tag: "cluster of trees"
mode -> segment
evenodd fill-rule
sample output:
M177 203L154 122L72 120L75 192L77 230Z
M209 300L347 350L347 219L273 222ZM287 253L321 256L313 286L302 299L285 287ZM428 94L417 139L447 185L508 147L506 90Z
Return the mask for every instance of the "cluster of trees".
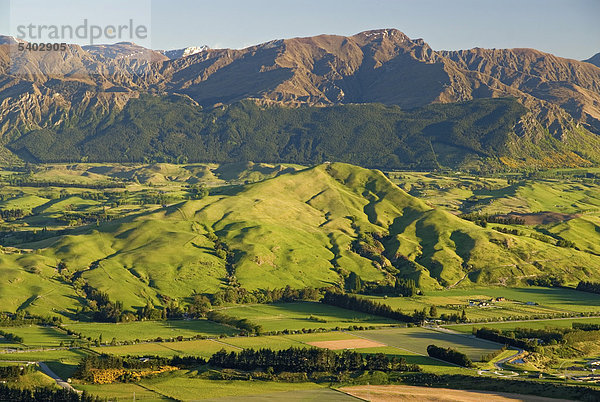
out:
M387 305L378 303L368 299L333 291L326 291L321 302L325 304L331 305L347 309L385 317L405 322L421 322L426 317L422 317L422 312L417 312L413 315L409 315L401 312L400 310L396 310Z
M249 320L244 318L240 319L223 314L216 311L209 311L206 316L209 320L217 322L223 324L235 327L242 330L242 335L249 334L260 334L262 331L262 326L258 324L254 323Z
M0 385L0 400L4 401L19 402L32 402L36 401L55 402L101 402L102 398L91 396L86 391L80 394L76 392L61 388L59 389L47 387L30 389L23 389L11 387L1 384Z
M189 187L188 189L189 197L192 199L198 200L203 198L209 195L209 191L208 189L204 184L198 183L199 184L194 184Z
M358 293L372 295L382 295L404 297L411 297L419 294L419 291L414 280L399 277L395 278L393 285L386 285L370 282L363 282L359 275L351 272L346 281L347 287L348 289L348 283L353 284L360 284L360 288L354 292Z
M34 325L45 325L52 326L59 325L63 322L61 318L57 316L50 316L46 317L31 315L23 311L19 311L15 313L7 313L9 312L0 313L0 326L5 327L13 326Z
M0 336L4 337L6 341L18 343L22 343L24 342L23 338L19 336L12 333L6 332L2 330L0 330Z
M191 297L190 303L187 308L187 313L188 317L193 318L197 318L204 317L206 313L211 309L211 303L209 298L201 294L195 293Z
M473 328L473 333L476 337L489 340L494 342L501 343L523 349L531 351L535 351L539 350L539 342L526 339L517 339L509 334L504 334L502 330L497 329L485 328L481 328L477 329Z
M177 162L209 161L222 163L254 160L312 165L329 160L343 161L369 167L383 167L387 169L426 168L437 168L441 165L455 165L469 156L493 156L505 154L504 138L526 110L514 99L485 99L449 104L436 104L405 112L400 107L375 104L343 105L325 108L312 107L290 108L274 106L265 108L247 100L223 107L202 109L182 99L154 96L143 96L128 103L123 110L114 111L110 118L111 124L106 124L106 116L74 121L54 130L43 129L31 131L8 146L15 152L28 152L33 157L44 162L89 160L111 162L137 162L154 160ZM435 149L449 141L454 151L436 154Z
M27 215L27 212L24 210L19 208L16 208L12 209L0 210L0 218L5 221L11 221L20 219Z
M600 331L600 324L588 323L573 322L571 327L575 330L586 331Z
M155 307L150 301L136 312L125 311L121 302L111 301L108 294L95 289L85 282L81 287L87 298L87 306L80 311L80 318L87 317L100 322L119 322L141 320L158 320L192 318L202 318L210 315L211 319L225 324L234 326L248 333L256 333L261 331L260 326L245 321L239 322L221 314L210 312L213 307L229 303L263 303L309 301L318 301L322 294L320 289L313 288L293 289L289 285L284 288L274 289L262 289L250 291L240 287L229 287L208 296L196 293L192 294L188 299L188 303L183 305L171 300L166 307ZM68 274L65 263L61 262L58 267L60 273L68 279ZM2 319L0 315L0 323Z
M362 279L359 275L352 271L346 278L345 281L345 286L346 290L357 293L362 291L363 289L363 283Z
M82 359L73 377L86 381L93 381L94 377L98 370L123 370L117 381L128 381L131 377L128 373L137 370L156 370L166 366L185 368L204 366L208 364L213 368L247 371L261 370L269 375L264 379L273 379L272 374L278 373L280 378L285 380L287 373L317 374L321 375L347 373L352 373L358 371L396 373L405 372L421 372L420 366L409 364L404 359L393 356L388 356L382 353L372 354L364 354L348 350L339 353L327 349L311 348L292 348L282 350L260 349L261 350L245 349L239 352L228 352L224 349L215 353L207 360L200 357L191 356L164 358L155 356L142 358L129 356L119 357L105 354L99 355L89 355ZM227 370L224 374L231 373Z
M542 234L536 233L530 233L530 237L537 240L550 244L554 244L554 240L553 238Z
M353 251L363 257L373 261L374 265L380 268L391 265L389 260L384 255L385 248L380 240L382 236L372 233L360 233L358 237L351 245ZM351 289L349 290L360 291L359 289Z
M393 294L397 296L410 297L417 295L418 293L416 282L412 279L397 278L394 286L394 290Z
M228 352L222 350L212 355L208 363L216 367L236 369L248 371L259 368L265 370L271 369L276 372L300 372L304 373L352 371L363 370L376 370L385 372L394 371L421 371L417 365L408 365L403 358L390 357L381 353L366 355L347 350L341 353L337 353L328 349L306 348L292 348L276 351L269 349L252 350L248 349L238 352Z
M531 351L539 351L540 345L545 344L545 345L561 343L565 342L565 335L569 330L556 328L552 329L544 329L518 328L510 330L505 330L483 327L485 328L473 329L473 334L478 337L500 343Z
M584 281L580 281L577 286L576 289L577 290L592 293L600 294L600 283L596 282Z
M473 332L477 337L513 346L530 351L540 351L542 346L553 345L571 345L579 342L596 343L600 341L600 325L587 323L573 323L571 328L546 328L542 329L524 328L517 328L509 330L492 329L488 328L473 329Z
M576 246L576 244L572 241L567 240L562 238L561 238L557 240L556 245L556 246L560 247L569 248L575 248Z
M8 193L0 194L0 201L6 201L15 198L23 196L25 194L21 191L17 192L19 193Z
M172 299L165 308L156 308L149 300L144 307L138 310L134 318L141 320L162 320L171 319L194 318L198 318L205 317L207 312L212 308L209 298L200 294L194 293L190 298L189 304L184 307Z
M8 184L12 186L25 187L34 187L38 188L49 187L74 188L84 188L100 190L111 188L124 188L126 187L125 183L108 181L107 182L81 183L72 183L57 181L42 180L34 179L28 175L11 175L5 179Z
M550 344L563 343L565 338L565 334L571 330L564 328L547 328L543 329L525 328L515 328L508 333L512 334L515 338L522 339L538 339L544 344Z
M174 196L161 192L149 192L141 194L139 203L143 205L147 204L156 205L167 205L175 202L178 200Z
M228 303L262 303L290 302L301 301L316 301L320 299L321 295L321 289L307 287L300 289L294 289L288 285L284 288L272 289L261 289L250 291L240 287L232 287L216 292L210 296L210 300L211 304L216 306Z
M473 363L469 357L463 353L451 348L447 348L439 347L435 345L429 345L427 348L427 352L429 356L465 367L472 367Z
M168 317L166 309L158 309L154 307L152 303L149 300L146 305L142 308L138 310L137 315L137 320L165 320L171 317Z
M141 358L128 356L124 357L120 357L106 354L88 355L81 360L73 377L87 381L93 381L93 370L120 369L130 370L155 369L165 366L186 367L202 365L206 364L206 360L200 357L189 356L183 357L162 358L157 356Z
M110 214L110 215L105 212L72 212L63 212L62 215L57 219L60 221L71 226L75 226L87 224L99 224L103 222L108 222L114 219L117 219L121 217L121 215L114 214Z
M88 309L81 312L84 313L91 312L94 321L105 322L116 322L123 321L123 314L124 314L122 302L118 301L114 302L110 300L109 295L105 292L99 291L86 283L82 288L86 295L88 307Z
M476 213L469 213L465 214L461 214L460 217L463 219L471 221L485 227L487 223L505 224L506 225L510 224L517 225L524 225L525 221L521 218L516 217L512 216L505 216L507 217L486 214Z
M77 373L86 372L92 369L110 369L115 368L138 369L155 368L159 366L168 364L171 359L157 357L140 359L135 357L123 357L106 354L94 355L88 355L83 359L80 362Z
M14 365L10 366L0 366L0 378L5 379L16 379L21 376L28 374L34 371L34 366L32 365L18 366L20 365Z
M506 345L500 349L496 351L491 352L487 354L482 355L481 360L484 362L488 362L490 361L501 354L508 349Z
M566 344L572 344L582 342L589 344L598 344L600 341L600 331L596 330L592 330L586 329L588 330L572 330L565 333L564 337Z
M227 273L230 286L240 287L235 276L235 268L234 264L235 260L235 255L234 251L230 249L228 245L213 232L208 232L207 235L208 239L214 243L215 252L216 256L225 261L225 266Z
M496 226L491 229L493 229L497 231L502 233L515 235L522 236L524 233L521 231L517 229L512 229L501 227Z
M564 285L564 281L562 279L552 275L547 276L528 279L527 283L532 286L551 287L561 287Z
M463 311L459 315L458 313L446 314L441 314L439 318L443 321L460 323L458 322L466 322L469 320L468 319L465 308L461 310ZM436 317L433 315L431 315L431 317Z

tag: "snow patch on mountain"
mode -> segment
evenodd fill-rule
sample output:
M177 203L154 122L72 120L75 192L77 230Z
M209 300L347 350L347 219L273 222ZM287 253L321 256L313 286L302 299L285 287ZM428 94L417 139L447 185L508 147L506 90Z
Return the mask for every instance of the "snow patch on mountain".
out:
M211 48L205 45L203 46L194 46L181 49L170 50L160 52L170 59L176 59L190 56L196 54L200 53Z

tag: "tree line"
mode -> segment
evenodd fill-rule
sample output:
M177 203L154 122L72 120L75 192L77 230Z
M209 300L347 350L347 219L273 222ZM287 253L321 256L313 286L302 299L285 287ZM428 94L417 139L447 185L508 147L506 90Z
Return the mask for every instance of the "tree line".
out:
M254 334L260 334L262 331L262 326L258 324L254 323L249 320L244 318L240 319L223 314L216 311L211 311L206 314L207 319L219 323L231 326L242 330L241 335Z
M86 295L88 302L88 306L92 314L93 320L101 322L117 322L122 321L123 307L122 302L118 301L114 302L110 300L108 293L96 289L86 283L82 288Z
M10 366L0 366L0 379L17 379L21 376L31 373L35 370L34 365L27 365L23 366L15 365Z
M572 324L572 328L576 330L585 331L600 331L600 324L588 323L573 322Z
M228 352L223 349L213 354L209 360L194 356L178 356L167 358L154 356L141 359L133 356L120 357L105 354L97 355L89 355L81 360L73 377L86 381L93 381L94 370L122 369L131 371L147 369L155 369L165 366L184 368L203 366L207 364L214 368L233 369L244 371L253 371L259 369L268 372L283 372L311 374L315 372L324 372L329 373L363 371L404 372L421 372L420 368L416 365L407 364L404 358L391 357L382 353L372 354L362 354L354 351L346 350L341 353L337 353L328 349L292 347L284 350L258 349L260 350L246 349L239 352ZM122 380L130 378L124 372Z
M326 291L321 301L322 303L369 314L376 315L404 322L420 322L424 318L420 312L413 315L403 313L399 310L394 309L387 305L364 298L338 292L330 291Z
M259 289L251 291L241 287L232 287L222 290L210 295L210 300L211 304L217 306L229 303L239 304L256 303L265 304L269 303L307 301L316 301L320 299L323 289L306 287L299 289L295 289L288 285L284 288L268 289Z
M443 388L475 390L482 390L502 392L507 392L543 396L553 398L562 398L570 400L585 401L591 402L600 400L600 390L594 387L582 386L575 386L568 384L554 383L546 381L543 382L518 379L496 378L488 376L480 376L457 374L408 373L403 376L403 382L410 385Z
M27 214L28 213L24 210L19 208L13 208L15 209L10 209L0 210L0 218L5 221L11 221L20 219L26 216Z
M269 349L262 349L258 350L246 349L239 352L229 352L222 350L212 355L209 361L211 366L249 371L259 368L265 370L270 368L276 372L300 372L309 374L315 372L331 372L369 370L375 370L387 372L392 371L420 371L419 366L407 364L403 358L390 357L381 353L364 355L347 349L341 353L337 353L328 349L306 348L292 348L276 351Z
M472 361L467 355L452 348L445 348L436 346L432 344L427 347L427 352L429 356L435 358L449 362L464 367L472 367L473 365Z
M517 225L524 225L525 223L524 219L513 216L499 216L495 215L483 214L475 212L475 213L460 214L460 218L471 221L483 226L481 222L488 223L492 223L510 225L508 224Z
M90 395L86 392L79 394L77 392L64 389L47 388L23 389L11 387L0 383L0 400L4 401L19 402L32 402L36 401L53 402L102 402L101 398Z
M582 291L592 293L600 294L600 283L596 282L586 281L580 281L577 286L575 290Z
M56 326L62 324L62 319L57 316L50 316L44 317L40 316L32 315L23 311L19 311L15 313L11 313L7 312L0 313L0 326L5 327L17 326L30 325L39 325Z
M23 187L32 187L41 188L50 187L73 188L83 188L99 190L110 188L125 188L126 186L124 183L116 182L88 183L71 183L58 181L40 180L35 180L29 176L13 175L5 179L7 183L12 186Z
M542 345L547 345L561 343L565 343L565 335L570 329L550 328L544 329L518 328L510 330L504 330L484 327L484 328L473 329L473 333L476 337L484 339L530 351L539 351Z
M23 343L23 338L19 336L12 333L6 332L2 330L0 330L0 336L4 337L8 342Z

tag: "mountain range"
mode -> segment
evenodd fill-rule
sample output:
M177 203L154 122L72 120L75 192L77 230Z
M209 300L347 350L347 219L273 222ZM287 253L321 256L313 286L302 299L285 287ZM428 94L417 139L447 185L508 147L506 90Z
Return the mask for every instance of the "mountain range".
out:
M331 35L277 40L239 50L199 48L168 52L153 51L130 43L83 47L70 44L65 52L16 52L17 44L5 37L0 39L0 119L1 157L6 160L20 159L41 161L82 159L99 160L98 156L86 151L94 138L111 130L112 124L122 120L131 100L151 95L176 112L178 102L172 102L173 97L184 100L188 106L204 113L227 109L248 101L258 106L260 111L275 108L312 110L290 131L284 124L276 128L290 141L281 148L298 148L297 131L311 138L311 147L318 150L321 144L313 128L328 110L350 105L381 104L411 113L416 110L434 110L441 105L454 104L472 108L472 102L483 99L509 98L523 107L522 112L505 120L502 130L480 133L467 114L452 125L424 118L418 131L421 140L436 156L449 150L461 157L447 159L450 167L462 166L473 159L490 160L508 167L531 166L586 166L600 162L600 69L597 55L584 62L562 58L532 49L474 49L458 51L435 51L421 39L411 39L395 28L363 32L349 37ZM80 133L63 155L37 153L27 145L43 139L52 143L63 142L70 129ZM401 119L383 130L401 142L393 151L401 160L401 149L413 146L404 140L407 121ZM159 120L156 128L139 130L133 141L147 137L159 141L161 137L178 134L172 127L162 128ZM206 142L211 128L205 124L191 128L184 134L191 138L191 144ZM170 158L193 157L180 151L167 153ZM286 161L288 154L280 151L271 161ZM349 162L355 160L332 153L329 158ZM232 149L225 160L243 160ZM469 147L457 140L462 134L470 138ZM497 143L493 151L481 152L489 142ZM403 165L432 165L415 159ZM153 156L147 149L133 159ZM210 148L212 154L226 153L223 148ZM505 112L496 108L495 120ZM457 126L467 127L466 131L457 132ZM365 128L343 127L359 131ZM306 163L313 160L293 160Z

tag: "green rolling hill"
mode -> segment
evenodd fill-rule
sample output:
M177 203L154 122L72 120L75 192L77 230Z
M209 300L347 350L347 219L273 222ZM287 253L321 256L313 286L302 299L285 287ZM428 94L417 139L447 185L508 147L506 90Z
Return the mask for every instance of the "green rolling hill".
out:
M315 167L289 173L248 185L218 189L205 198L152 209L109 222L75 228L63 235L5 248L0 256L3 274L0 278L0 303L9 311L24 310L39 314L72 310L81 306L81 295L56 269L61 260L73 281L86 282L94 288L108 293L112 300L123 302L126 309L145 306L148 301L163 306L173 299L182 300L195 292L211 294L235 283L250 290L270 288L343 285L345 276L354 271L365 281L386 283L395 277L412 278L424 289L493 284L519 284L530 278L552 274L564 278L600 278L594 267L600 266L600 256L571 248L561 248L529 237L506 234L466 221L441 208L436 208L404 192L380 172L340 163L325 163Z

